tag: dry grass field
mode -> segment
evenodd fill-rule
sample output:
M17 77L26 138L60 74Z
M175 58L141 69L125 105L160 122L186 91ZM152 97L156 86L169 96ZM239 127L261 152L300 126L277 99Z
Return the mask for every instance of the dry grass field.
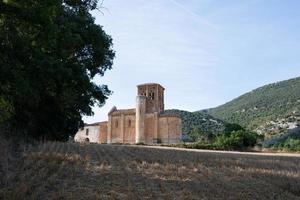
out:
M48 142L32 147L25 148L17 161L2 158L0 171L4 172L1 178L0 199L136 199L270 199L300 199L300 158L290 156L250 155L214 152L194 152L169 149L161 149L133 146L111 145L101 145L91 144L83 145L72 143L52 143Z

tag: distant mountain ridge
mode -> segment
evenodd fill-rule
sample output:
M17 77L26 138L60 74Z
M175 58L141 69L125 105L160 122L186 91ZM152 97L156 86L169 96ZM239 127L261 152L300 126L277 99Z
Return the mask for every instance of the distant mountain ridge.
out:
M200 111L200 113L206 113L214 117L230 123L236 123L253 130L265 130L265 131L278 129L278 133L282 129L287 129L291 126L298 126L300 121L300 77L291 79L267 85L260 87L237 98L223 105L213 108ZM269 130L266 126L271 126Z

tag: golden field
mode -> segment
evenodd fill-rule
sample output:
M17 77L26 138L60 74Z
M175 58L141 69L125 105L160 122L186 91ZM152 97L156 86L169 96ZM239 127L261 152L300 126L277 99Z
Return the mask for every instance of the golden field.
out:
M52 142L47 142L32 146L24 146L18 155L12 155L5 148L1 148L1 159L0 172L1 178L0 199L300 199L300 157L294 156L260 155L214 152L199 152L179 150L164 148L150 148L142 146L110 145L84 144Z

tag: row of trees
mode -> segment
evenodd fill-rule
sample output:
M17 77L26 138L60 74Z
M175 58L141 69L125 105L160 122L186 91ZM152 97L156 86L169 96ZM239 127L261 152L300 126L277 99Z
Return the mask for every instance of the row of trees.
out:
M190 136L192 140L194 143L191 145L187 145L187 147L197 148L218 149L241 149L245 148L252 147L257 144L258 140L263 138L254 132L245 129L239 125L237 124L232 124L228 123L225 125L225 129L221 132L217 134L212 134L208 132L204 132L200 130L200 129L196 127L191 131Z
M65 140L77 131L79 127L83 125L82 115L93 115L92 106L97 105L101 106L111 93L107 86L97 84L92 81L96 76L103 76L106 70L111 69L115 54L112 48L112 38L104 32L103 28L96 23L89 11L97 9L97 0L8 0L0 2L0 110L0 121L1 131L10 134L57 140Z
M238 149L250 147L255 145L259 139L263 139L260 136L253 132L248 130L237 124L227 123L223 121L213 117L206 113L201 111L197 112L191 112L180 110L166 110L165 112L179 115L182 119L183 133L188 137L184 137L184 142L191 142L185 144L184 143L185 147L192 148L222 149Z

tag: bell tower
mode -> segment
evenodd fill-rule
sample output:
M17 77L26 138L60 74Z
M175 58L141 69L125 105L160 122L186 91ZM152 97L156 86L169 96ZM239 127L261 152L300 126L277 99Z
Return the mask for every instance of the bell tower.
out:
M146 113L158 112L159 113L164 111L164 90L165 90L160 84L154 83L147 83L145 84L139 85L137 86L138 90L138 96L145 96L146 98Z

